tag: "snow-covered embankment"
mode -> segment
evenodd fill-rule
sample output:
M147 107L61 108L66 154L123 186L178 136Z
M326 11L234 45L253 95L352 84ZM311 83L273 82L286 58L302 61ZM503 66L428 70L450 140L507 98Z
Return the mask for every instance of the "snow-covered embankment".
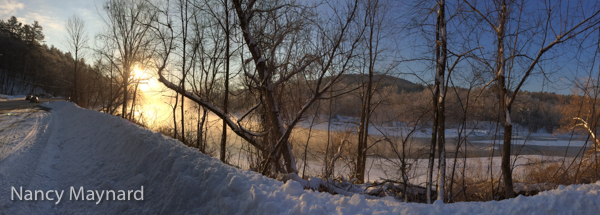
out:
M476 202L432 205L398 202L390 197L379 200L368 200L359 195L348 197L302 190L300 183L290 181L284 184L256 173L237 169L223 164L219 161L160 134L140 127L118 117L80 108L68 102L54 102L44 105L52 109L50 113L38 112L31 117L23 118L17 127L1 129L11 134L11 138L0 137L1 147L10 147L0 159L0 211L9 214L63 214L67 213L84 214L94 213L105 214L137 213L146 214L162 213L167 214L329 214L335 213L350 214L445 214L449 213L470 214L530 214L536 212L543 214L593 214L600 210L600 183L563 187L531 197L518 197L514 199L481 203ZM144 201L88 200L68 200L70 186L77 188L82 186L87 190L138 190L144 186ZM31 190L65 190L65 195L60 203L48 200L28 201L11 200L11 187L20 187Z

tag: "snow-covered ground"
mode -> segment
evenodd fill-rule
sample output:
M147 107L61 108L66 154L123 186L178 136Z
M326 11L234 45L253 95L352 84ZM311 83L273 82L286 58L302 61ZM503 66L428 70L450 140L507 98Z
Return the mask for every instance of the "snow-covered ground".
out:
M233 168L161 134L145 129L114 116L80 108L68 102L55 102L43 105L51 108L51 112L24 110L0 115L0 211L4 214L224 214L594 214L600 211L600 181L592 184L567 186L544 192L532 197L521 197L500 201L445 204L438 202L432 205L399 202L390 197L378 200L370 200L361 195L345 196L303 190L299 183L291 180L284 184L256 173ZM143 200L100 200L96 197L92 200L69 200L71 186L99 192L110 190L140 190L143 185ZM42 199L44 195L39 195L37 200L30 201L11 199L12 187L33 190L65 192L60 202L50 193L54 200Z
M8 95L0 94L0 101L15 100L24 100L26 96L27 95Z
M537 140L517 140L512 140L512 144L517 145L524 145L533 146L531 145L540 146L566 146L581 147L585 145L587 141L580 141L572 140L574 141L557 139ZM480 141L470 141L473 143L485 143L490 144L494 143L494 140L482 140ZM496 139L496 144L501 144L501 142L497 140Z
M401 181L400 160L396 159L367 157L366 181L372 181L386 179ZM466 165L465 178L473 177L485 180L489 179L490 173L490 166L495 178L500 177L501 171L501 157L474 157L466 159L467 167ZM520 155L518 156L511 156L511 164L514 166L513 171L513 177L515 181L520 182L526 180L526 174L529 166L541 163L542 161L546 163L551 161L562 162L564 157L557 157L534 155ZM428 159L406 159L409 166L408 178L410 184L426 186ZM313 160L309 160L306 170L306 175L309 176L321 175L324 168L324 164ZM337 164L335 168L336 176L346 176L350 175L351 171L347 166ZM465 160L458 157L456 165L456 178L462 177L462 171ZM446 172L449 174L452 170L454 158L446 158L447 168ZM565 165L569 165L574 159L568 156L565 160ZM437 178L437 171L435 171L432 177ZM438 164L438 159L434 159L434 163ZM303 165L301 160L299 165ZM302 166L298 168L302 170Z

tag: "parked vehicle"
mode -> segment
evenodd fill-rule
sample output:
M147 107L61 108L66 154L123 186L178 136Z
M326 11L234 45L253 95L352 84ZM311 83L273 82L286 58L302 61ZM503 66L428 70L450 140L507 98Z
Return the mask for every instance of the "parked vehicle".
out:
M39 103L40 102L38 97L37 96L33 96L30 100L30 103Z

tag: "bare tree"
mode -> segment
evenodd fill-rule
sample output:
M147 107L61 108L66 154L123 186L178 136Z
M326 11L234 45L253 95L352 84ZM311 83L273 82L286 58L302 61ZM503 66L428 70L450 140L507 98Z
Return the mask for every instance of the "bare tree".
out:
M494 81L498 88L497 93L501 118L504 129L504 135L501 166L504 186L505 197L510 198L514 197L511 165L510 164L512 132L511 109L516 97L541 60L543 55L557 45L567 41L598 26L600 10L594 9L591 14L572 14L574 10L553 10L561 2L545 2L545 7L540 15L542 18L537 23L535 19L526 20L522 16L525 10L525 2L499 0L492 3L491 7L481 10L474 3L464 0L471 10L490 28L495 35L496 50L494 62L488 62L481 57L481 62L494 72ZM534 56L530 56L517 46L534 45L539 45L539 49ZM581 17L581 22L572 21L570 17ZM540 32L529 36L524 32ZM511 79L515 80L517 84L511 86ZM520 69L516 68L519 64L523 65ZM583 5L578 3L576 7L580 7ZM562 20L557 21L556 17ZM511 18L513 14L516 18ZM521 61L516 61L517 57Z
M446 158L445 143L445 107L446 91L447 89L444 83L446 81L445 76L446 64L448 52L447 47L446 19L445 14L446 7L445 0L440 0L438 3L436 30L436 61L437 65L436 67L435 90L434 104L438 105L437 111L438 129L437 127L438 135L438 146L439 162L437 199L444 201L445 193Z
M251 60L245 60L243 67L248 67L250 62L254 63L254 70L245 70L244 75L252 84L258 93L259 102L239 119L235 123L233 117L210 102L195 95L166 79L163 73L172 50L172 31L168 25L155 29L155 33L162 42L161 59L158 63L159 81L169 88L183 94L187 98L206 108L223 120L232 131L254 146L262 151L265 156L261 170L263 174L280 172L297 173L295 161L288 138L296 125L302 118L310 106L319 99L349 66L349 62L357 40L349 44L348 48L340 46L347 38L347 33L355 13L356 3L352 5L346 15L339 17L340 23L336 23L337 27L331 35L322 41L323 48L305 54L291 51L299 47L304 47L296 50L309 50L310 43L301 44L300 41L308 41L309 36L315 35L307 31L306 25L310 24L308 17L311 13L303 7L291 4L279 4L275 5L265 4L255 5L255 1L246 2L233 1L244 40L251 55ZM309 66L317 63L322 66L320 70L315 71L319 78L314 86L312 95L295 115L289 123L285 124L281 115L278 100L278 88L294 77L307 72ZM239 122L256 109L260 106L264 108L265 119L262 123L263 131L260 133L243 128ZM339 72L326 84L321 83L335 61L339 61L343 63L335 69ZM280 19L278 14L286 14L287 19ZM276 55L280 50L287 54L282 56ZM277 24L278 28L269 28L269 25ZM271 43L267 38L276 38ZM345 56L342 61L338 56Z
M67 19L65 24L65 28L67 32L66 39L66 44L69 48L74 54L73 79L72 81L73 87L71 94L71 99L74 103L79 104L80 90L79 92L80 85L79 81L80 77L78 69L79 60L81 56L81 52L86 46L88 41L88 37L86 33L85 22L81 17L77 15L73 15Z
M229 14L230 10L229 5L229 1L225 0L223 1L225 16L224 24L221 25L223 29L226 36L226 41L225 60L226 66L225 71L224 82L224 86L223 109L226 115L228 113L229 93L230 66L230 59L231 53L230 48L230 44L231 38L230 40L231 33L229 17L231 16ZM225 122L223 122L222 129L220 158L225 163L225 158L227 142L227 127Z
M189 25L194 16L197 16L197 11L194 7L190 6L190 0L179 0L177 3L179 7L180 28L179 38L181 49L180 55L181 59L181 70L182 74L181 85L182 89L185 90L186 79L191 69L191 63L188 63L188 61L195 61L195 50L198 46L197 43L190 43L188 37L190 29ZM182 94L181 99L181 138L182 142L186 143L185 128L185 98ZM191 48L193 50L187 50ZM193 56L189 56L190 53Z
M446 165L445 154L445 94L446 96L445 78L447 55L448 54L447 45L446 23L445 12L446 8L444 0L441 0L436 3L436 15L437 13L435 29L435 58L436 66L432 101L433 107L433 124L431 142L429 156L427 178L427 189L426 193L427 199L427 203L431 203L431 189L433 182L433 177L435 152L436 146L438 150L438 176L437 199L443 201L445 194L445 171Z
M380 80L391 70L397 66L397 62L388 65L384 65L385 61L390 59L385 59L385 52L389 53L391 50L385 48L387 40L393 35L393 30L390 28L395 18L391 12L391 8L395 6L393 1L379 0L368 0L363 2L362 8L364 15L361 24L365 26L365 32L362 39L364 53L362 53L359 69L361 70L361 92L361 106L360 119L358 129L358 142L356 170L355 176L358 183L364 183L367 153L368 148L373 147L368 145L369 135L369 128L372 116L381 100L375 100L374 95ZM378 73L380 78L374 78ZM366 73L366 81L363 79Z
M108 28L106 32L101 34L99 38L109 43L114 43L113 49L103 55L115 57L109 59L121 76L121 86L123 95L121 117L126 117L130 91L129 86L132 81L132 70L135 65L149 58L151 51L150 26L148 23L155 19L156 12L149 6L148 2L141 0L128 1L122 0L110 0L105 3L103 8L106 14L103 19Z
M378 0L366 1L364 8L365 12L364 23L367 27L367 35L364 35L367 48L366 59L368 67L367 70L368 76L366 86L364 89L364 81L362 84L362 99L360 120L358 130L358 142L356 172L355 176L358 183L364 183L366 165L367 149L367 144L369 128L369 124L371 113L371 102L373 95L373 76L376 59L377 60L379 44L379 34L382 29L380 28L381 22L377 16L381 6Z
M230 13L232 9L229 0L220 0L215 2L208 0L204 0L203 5L202 5L206 12L214 21L218 27L222 30L222 34L218 34L224 36L224 49L221 57L216 57L219 61L223 58L224 63L225 65L223 79L223 96L222 107L224 112L228 115L229 96L230 92L229 88L230 70L231 53L232 33L230 17ZM227 132L227 125L223 120L220 147L220 160L226 163Z

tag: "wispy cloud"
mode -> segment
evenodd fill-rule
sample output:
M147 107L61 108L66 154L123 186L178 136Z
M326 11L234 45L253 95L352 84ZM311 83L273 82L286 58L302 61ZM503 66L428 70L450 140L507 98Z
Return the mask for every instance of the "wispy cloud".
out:
M86 22L86 28L91 38L99 31L103 25L96 10L96 5L98 0L87 1L75 0L0 0L0 19L6 20L12 16L16 16L19 21L24 24L31 24L37 20L43 28L46 43L50 45L54 45L60 48L63 46L61 41L65 36L66 32L64 26L65 20L70 16L74 14L80 15Z
M11 0L0 0L0 19L2 19L4 20L10 17L11 16L16 15L16 14L18 10L22 10L24 8L24 4L17 1Z
M30 13L26 13L24 17L20 18L20 20L24 23L28 24L32 24L34 21L38 21L43 28L44 26L44 30L48 29L49 30L58 31L62 31L63 29L63 21L62 21L56 17L48 14L51 14L48 12L28 12Z
M60 20L60 18L52 15L52 13L48 11L41 11L37 12L29 12L24 14L23 17L17 17L19 21L25 24L31 24L35 21L38 21L41 26L43 27L43 31L45 35L45 41L52 41L56 45L60 45L59 39L64 32L64 21Z
M37 21L46 29L57 31L62 31L63 27L62 25L62 21L56 17L52 11L44 10L35 10L31 5L31 3L28 3L27 10L22 10L26 7L24 3L13 0L0 0L0 19L6 20L11 16L16 16L21 23L26 24L31 24L35 21ZM41 6L40 4L35 6Z

